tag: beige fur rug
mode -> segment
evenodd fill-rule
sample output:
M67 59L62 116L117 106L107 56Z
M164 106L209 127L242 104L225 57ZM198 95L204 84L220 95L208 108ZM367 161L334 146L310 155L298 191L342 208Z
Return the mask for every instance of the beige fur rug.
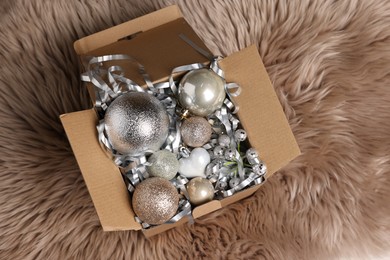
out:
M71 43L77 39L171 4L176 1L87 0L1 0L0 5L0 152L0 259L215 259L330 259L348 257L363 259L389 254L390 240L390 2L377 0L321 1L300 0L240 1L177 1L187 20L214 53L227 55L253 43L257 45L288 119L302 151L302 155L274 176L253 196L199 220L192 226L186 225L147 240L138 232L103 232L93 205L58 117L62 113L89 108L88 96L79 79L79 64Z

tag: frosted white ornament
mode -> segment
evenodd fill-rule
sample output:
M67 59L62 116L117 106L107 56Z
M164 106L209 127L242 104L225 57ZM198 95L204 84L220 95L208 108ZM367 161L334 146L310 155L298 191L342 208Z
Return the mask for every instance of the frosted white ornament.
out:
M203 148L196 148L191 151L190 157L186 158L181 158L179 161L179 173L184 176L188 178L197 177L206 177L205 172L206 167L210 162L210 156L207 150Z
M179 164L175 154L167 150L160 150L151 155L148 160L149 166L147 166L147 170L151 176L166 178L164 179L171 180L176 175L179 167Z

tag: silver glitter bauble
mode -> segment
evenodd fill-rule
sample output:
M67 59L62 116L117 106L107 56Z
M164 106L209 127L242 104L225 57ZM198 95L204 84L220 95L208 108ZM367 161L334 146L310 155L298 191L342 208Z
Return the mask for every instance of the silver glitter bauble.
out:
M189 110L192 114L200 116L205 116L209 115L222 106L226 95L225 92L225 80L223 79L210 69L197 69L189 72L183 77L179 84L178 93L178 98L180 103L184 108Z
M252 166L252 168L253 172L259 175L265 175L267 171L267 168L265 164L261 162L258 164L256 164Z
M148 162L152 165L148 166L147 165L147 170L150 175L156 177L161 177L165 179L170 180L177 174L179 167L179 163L176 157L176 155L171 152L167 150L161 150L156 152L149 157Z
M207 143L210 139L211 138L212 130L210 123L204 118L196 116L195 117L191 117L185 120L182 124L180 129L183 142L187 145L191 147L200 147Z
M153 177L144 180L136 186L135 190L132 196L132 203L133 209L138 218L144 222L153 225L161 224L172 218L178 210L179 196L178 192L171 182L163 178L157 177Z
M230 188L233 188L240 184L240 179L236 177L235 177L231 179L230 178L229 184Z
M238 142L242 142L246 140L247 136L247 135L246 131L242 129L239 129L235 131L234 136L236 141Z
M214 147L213 152L215 157L218 158L222 157L224 156L224 152L225 150L222 146L218 145Z
M257 150L253 148L249 148L246 152L246 156L249 163L249 164L254 165L254 164L258 164L259 160L259 156Z
M201 177L197 177L190 180L187 185L187 190L189 197L190 202L194 205L199 205L207 202L213 199L214 197L214 188L210 181L207 179Z
M228 147L230 144L230 139L228 135L224 134L222 136L221 134L218 138L218 142L220 146L224 147Z
M105 129L108 138L114 150L122 154L137 155L149 150L155 151L159 150L167 138L169 129L169 118L166 110L162 103L155 97L147 93L139 92L129 92L117 97L110 105L107 110L104 118L105 122Z
M226 149L224 155L225 159L229 161L232 161L234 159L235 155L235 151L233 149L229 148L230 149Z

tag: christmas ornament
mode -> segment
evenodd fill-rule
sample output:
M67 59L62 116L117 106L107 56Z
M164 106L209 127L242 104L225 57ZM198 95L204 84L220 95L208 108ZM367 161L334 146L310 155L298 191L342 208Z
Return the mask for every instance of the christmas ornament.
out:
M216 158L220 158L224 156L224 152L225 150L222 146L218 145L214 147L213 151L214 155Z
M230 144L230 139L228 135L224 134L222 136L221 134L218 138L218 142L221 147L228 147Z
M226 149L224 155L225 159L229 161L232 161L234 159L235 155L235 151L233 149L229 148L230 149Z
M181 130L182 139L185 144L191 147L200 147L202 146L209 141L211 137L212 131L211 125L209 123L206 119L201 117L195 116L196 117L191 117L185 120L184 121L181 126L180 130Z
M192 70L185 75L179 83L178 94L178 98L180 103L184 108L189 110L192 114L200 116L205 116L209 115L222 106L225 98L225 80L223 79L210 69L202 69Z
M261 162L258 164L256 164L252 166L252 168L253 172L257 174L262 175L266 174L267 170L267 168L265 164Z
M189 158L181 158L179 161L179 173L184 176L190 178L199 176L204 177L205 177L205 171L206 167L210 162L210 156L206 149L202 148L196 148L191 151Z
M247 135L246 131L242 129L239 129L235 131L234 136L236 141L241 142L245 141L247 137Z
M249 163L249 164L254 165L259 163L259 156L257 150L253 148L249 148L246 152L246 156Z
M235 177L231 179L230 178L229 184L230 188L234 188L236 186L240 184L240 179L236 177Z
M156 151L162 146L168 136L169 124L169 118L166 110L161 102L155 97L149 94L142 92L129 92L117 97L110 105L107 110L104 118L105 122L105 129L108 138L113 148L118 152L122 154L137 155L148 150Z
M214 195L214 188L210 181L207 179L200 177L196 177L189 181L187 185L187 190L189 197L190 202L194 205L199 205L209 201L213 199Z
M147 170L150 175L156 177L161 177L170 180L177 174L179 167L179 163L176 157L176 155L171 152L167 150L161 150L156 152L149 157L148 162L152 165L148 166L147 165Z
M167 221L173 217L178 209L179 195L172 183L165 179L158 177L154 177L146 179L137 185L133 194L132 199L133 210L140 220L149 224L154 225L161 224Z

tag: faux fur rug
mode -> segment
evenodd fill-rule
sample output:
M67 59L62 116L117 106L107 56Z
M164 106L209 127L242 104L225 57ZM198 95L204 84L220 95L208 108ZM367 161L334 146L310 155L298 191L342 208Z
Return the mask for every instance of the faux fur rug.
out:
M260 1L198 1L62 0L51 1L31 0L1 0L0 5L0 110L1 114L0 133L1 164L0 181L0 259L215 259L327 259L351 257L362 259L389 255L390 235L390 2L377 0L351 1L284 1L280 0ZM227 55L251 44L257 45L281 103L302 151L302 155L276 174L253 196L196 221L194 225L185 225L147 240L138 232L103 232L93 205L59 119L60 114L90 107L87 93L80 83L78 60L72 45L74 40L177 2L188 21L210 49L216 54Z

